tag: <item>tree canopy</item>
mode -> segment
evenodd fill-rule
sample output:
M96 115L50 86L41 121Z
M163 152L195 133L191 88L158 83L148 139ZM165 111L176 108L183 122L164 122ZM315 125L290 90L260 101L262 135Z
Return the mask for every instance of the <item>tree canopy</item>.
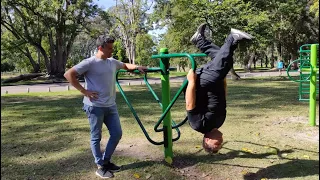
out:
M1 51L2 63L6 62L20 69L26 69L31 72L44 72L54 77L61 77L67 68L92 55L95 50L95 40L99 34L112 34L116 39L113 56L122 61L142 65L157 66L157 61L151 58L152 54L157 53L158 49L165 47L171 52L195 52L199 51L188 41L198 26L204 22L209 23L208 35L214 43L220 46L224 43L224 39L230 32L230 28L236 28L251 33L256 39L250 44L240 46L235 55L235 60L250 69L252 63L258 60L264 61L273 65L275 60L283 60L287 63L297 58L299 47L304 44L318 43L319 25L319 0L274 0L270 1L256 0L118 0L116 5L105 11L101 9L91 0L3 0L1 4ZM151 30L156 31L163 27L167 29L165 33L160 35L160 40L147 33ZM184 67L188 61L180 60L173 60L171 64ZM198 65L204 63L207 59L199 59Z

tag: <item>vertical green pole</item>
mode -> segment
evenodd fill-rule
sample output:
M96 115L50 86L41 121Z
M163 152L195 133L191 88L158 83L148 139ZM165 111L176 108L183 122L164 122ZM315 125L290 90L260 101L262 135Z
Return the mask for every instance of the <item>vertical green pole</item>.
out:
M161 75L162 95L162 111L164 112L168 106L170 102L170 94L169 73L169 58L161 58L160 61ZM173 152L172 151L172 135L171 116L171 112L169 111L165 117L163 121L163 126L164 132L163 130L164 136L164 147L165 161L170 164L172 163ZM160 54L168 54L168 49L166 48L161 48L160 50Z
M316 62L317 58L317 46L316 44L312 44L311 47L310 59L312 68L311 69L310 87L310 93L309 106L310 104L309 111L309 122L311 126L315 126L316 124L316 72L317 66Z

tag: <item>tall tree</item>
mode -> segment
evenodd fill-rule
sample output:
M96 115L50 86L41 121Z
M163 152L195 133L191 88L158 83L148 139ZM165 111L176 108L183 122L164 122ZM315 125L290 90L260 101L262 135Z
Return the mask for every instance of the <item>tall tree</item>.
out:
M317 18L319 18L319 0L312 0L311 3L312 3L310 7L310 11L314 13Z
M41 1L31 0L28 1L24 0L5 0L1 2L2 7L1 20L1 24L11 32L31 45L36 47L43 56L45 62L47 73L52 77L63 77L65 70L68 56L69 56L72 45L76 37L88 24L88 18L96 16L99 11L98 6L92 3L92 0L45 0ZM49 52L46 51L42 44L45 39L47 39L49 46Z
M78 63L85 58L87 58L91 56L96 50L97 49L96 44L96 40L98 36L109 32L111 28L111 27L108 14L104 12L100 12L99 15L94 17L87 20L89 25L91 26L85 26L84 28L75 39L75 40L71 49L70 55L68 59L67 66L70 67Z
M310 0L287 0L289 1L279 0L268 1L260 0L226 0L222 1L204 0L193 0L195 1L181 0L177 1L173 0L156 0L154 19L160 26L168 26L167 34L164 36L162 44L164 44L170 49L180 51L186 51L193 52L194 48L189 46L189 40L198 25L203 22L208 22L213 41L218 45L223 44L224 38L229 32L231 27L243 30L252 34L255 38L251 46L240 46L235 55L235 60L242 63L249 69L254 62L258 57L279 56L296 58L298 49L302 44L313 43L317 41L319 19L317 18L314 4L319 0L308 1Z
M141 64L151 66L159 66L159 63L158 65L157 60L151 58L151 57L154 52L153 50L154 50L155 45L151 37L151 35L147 34L138 34L136 38L136 47L137 53L136 64Z
M201 0L194 1L182 0L177 1L157 0L154 19L160 24L165 24L168 28L168 32L164 37L162 44L166 44L170 50L184 52L188 51L190 52L194 52L195 48L189 41L190 38L195 31L197 26L201 23L206 22L209 26L209 39L211 34L214 43L220 46L224 43L225 36L230 33L230 28L236 28L247 31L257 37L252 46L243 46L241 52L246 52L241 56L239 55L234 59L243 61L249 57L254 58L255 53L252 52L259 50L257 44L267 41L268 36L268 26L270 26L270 21L267 12L259 10L250 2L246 2L242 0L227 0L223 1ZM249 53L253 53L250 55L246 55ZM245 63L248 64L249 60Z
M38 55L35 49L35 48L28 46L28 42L27 44L23 39L19 39L19 37L14 35L9 31L4 28L4 33L1 34L1 57L2 55L1 61L4 60L9 62L7 63L13 64L18 68L24 68L33 73L37 73L40 72L40 58L36 56ZM24 64L30 65L30 68L25 68ZM35 59L38 58L38 61Z
M146 22L147 18L147 12L151 7L148 0L118 0L115 7L109 9L109 12L114 19L115 25L115 32L121 40L124 45L126 52L128 58L130 63L135 64L136 56L136 38L138 34L147 32Z
M319 21L315 19L315 14L309 11L309 0L293 0L283 1L279 0L275 2L275 8L272 12L273 27L274 37L275 41L279 59L288 62L289 58L293 60L297 59L299 47L304 44L315 43L318 41L318 35L319 31L318 27Z

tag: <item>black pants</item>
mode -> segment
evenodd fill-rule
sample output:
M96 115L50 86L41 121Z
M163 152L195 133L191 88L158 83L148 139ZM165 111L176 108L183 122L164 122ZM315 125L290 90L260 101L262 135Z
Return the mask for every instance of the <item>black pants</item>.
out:
M220 84L221 81L225 78L229 71L233 66L233 53L237 46L237 44L233 43L234 39L233 39L232 35L228 35L228 36L225 40L225 42L221 48L210 41L205 39L206 38L200 38L197 43L196 46L204 53L208 55L211 59L208 63L197 69L198 81L201 87L209 88L211 87L218 82Z
M195 130L204 134L211 131L213 128L217 128L221 127L225 120L226 116L226 101L224 85L223 79L224 79L233 65L233 53L237 46L233 41L234 41L233 37L230 34L226 39L224 44L221 48L209 41L204 38L199 39L196 45L202 52L208 55L212 59L209 62L196 70L197 75L196 102L196 108L188 112L188 117L191 127Z

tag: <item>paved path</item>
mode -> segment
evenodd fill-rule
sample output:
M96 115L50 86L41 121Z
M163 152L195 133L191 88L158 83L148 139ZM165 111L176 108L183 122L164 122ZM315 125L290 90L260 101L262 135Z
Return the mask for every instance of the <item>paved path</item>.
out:
M52 84L42 84L28 85L6 86L2 86L1 89L1 95L6 94L15 94L19 93L36 92L56 92L61 91L74 90L75 88L68 83L56 83ZM279 72L255 72L253 73L238 73L238 74L241 78L269 76L279 76ZM143 79L131 79L129 80L121 80L119 81L121 85L136 85L145 84ZM183 81L185 77L172 77L174 78L170 78L170 82L181 82ZM158 84L161 82L160 79L156 78L150 78L148 79L150 84ZM286 72L282 72L282 76L287 77L287 76ZM226 77L231 80L231 78L230 74ZM80 84L84 85L84 82Z

